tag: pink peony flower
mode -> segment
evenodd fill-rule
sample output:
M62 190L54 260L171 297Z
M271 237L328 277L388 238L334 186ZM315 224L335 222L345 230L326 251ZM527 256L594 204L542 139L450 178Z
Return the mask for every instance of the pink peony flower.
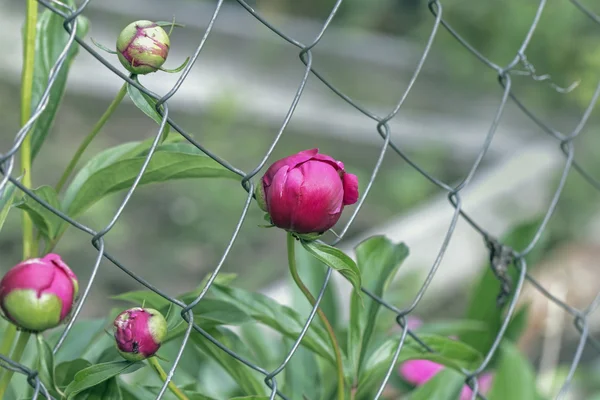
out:
M130 361L139 361L145 359L154 355L158 350L167 333L167 323L165 319L159 311L149 308L142 308L136 307L124 311L117 316L114 322L114 335L119 353L126 359Z
M258 188L256 197L261 208L269 213L273 225L286 230L302 234L325 232L337 223L345 206L353 204L358 200L358 180L356 175L345 172L343 162L335 160L329 156L318 153L318 148L300 152L277 161L268 169L262 178L262 184Z
M0 306L6 318L21 328L28 331L39 332L55 327L65 320L69 314L78 291L78 281L76 276L57 254L49 254L42 258L35 258L24 261L17 265L7 272L0 282Z

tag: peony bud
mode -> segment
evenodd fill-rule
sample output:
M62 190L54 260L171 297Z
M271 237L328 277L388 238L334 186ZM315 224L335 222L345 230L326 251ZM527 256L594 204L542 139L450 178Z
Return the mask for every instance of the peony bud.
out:
M141 20L129 24L120 34L117 41L117 56L124 67L131 72L135 74L146 74L157 71L165 63L170 47L170 40L168 35L163 28L151 21Z
M69 314L78 291L78 282L76 276L57 254L49 254L42 258L29 259L17 265L7 272L0 282L0 306L6 318L22 329L34 332L38 332L55 327L65 320Z
M264 207L270 216L273 225L289 231L301 234L322 234L336 224L340 217L344 206L354 204L358 199L358 181L356 175L345 172L343 163L323 154L319 154L317 149L303 151L275 162L266 172L262 178L262 187L255 192L259 206Z
M115 318L114 325L114 335L118 350L122 357L130 361L139 361L145 359L154 355L158 350L167 333L167 322L161 313L155 309L135 307L124 311Z

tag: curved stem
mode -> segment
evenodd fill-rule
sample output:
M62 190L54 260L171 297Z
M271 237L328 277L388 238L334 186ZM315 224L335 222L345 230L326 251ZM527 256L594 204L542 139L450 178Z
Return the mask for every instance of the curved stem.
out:
M161 366L157 358L154 356L147 359L149 363L157 373L163 382L166 381L167 375ZM168 387L171 391L178 399L183 400L189 400L187 396L171 381L168 385Z
M64 171L55 188L57 193L61 190L76 166L84 152L111 116L126 95L127 91L127 81L122 86L114 100L111 103L105 112L94 126L89 134L85 138L76 151L73 157Z
M333 329L330 323L321 308L317 308L317 313L323 323L330 338L334 350L336 363L338 383L337 396L337 400L344 400L344 375L343 364L339 345ZM287 245L288 261L290 272L295 283L305 296L311 305L314 307L316 303L315 299L302 281L297 270L295 255L295 239L290 232L288 233L287 240Z
M15 362L19 362L22 356L31 335L29 332L21 331L15 347L12 353L10 358ZM6 391L14 373L14 370L6 370L5 374L0 380L0 399L3 399Z
M27 0L26 9L25 33L24 42L24 56L22 73L21 96L21 109L20 118L21 126L25 126L31 115L32 91L33 85L34 69L35 47L36 27L38 16L38 4L36 0ZM31 150L31 131L25 138L20 149L22 182L25 187L30 188L32 184L31 170L32 165ZM33 222L27 213L22 212L23 240L23 258L26 259L37 253Z

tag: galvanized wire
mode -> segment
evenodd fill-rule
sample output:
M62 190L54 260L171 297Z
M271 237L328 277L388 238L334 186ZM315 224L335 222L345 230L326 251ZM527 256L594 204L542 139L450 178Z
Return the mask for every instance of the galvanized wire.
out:
M364 294L396 314L396 321L403 331L384 379L380 383L375 400L381 396L409 336L426 351L433 352L414 332L406 328L406 318L417 306L424 296L442 261L459 219L463 219L481 235L490 250L500 249L519 274L507 312L493 343L478 368L471 371L463 370L465 381L473 390L472 398L486 399L484 395L478 392L478 375L485 369L496 352L513 314L523 286L528 283L548 299L573 317L574 324L581 336L568 373L557 398L562 398L566 395L586 344L600 352L600 343L590 336L588 318L600 304L600 292L589 306L581 310L572 307L551 294L527 272L525 257L536 245L544 231L557 205L570 170L574 169L593 187L600 190L600 182L577 163L572 142L584 129L600 93L600 82L591 101L572 132L562 133L547 124L517 98L512 89L512 75L529 75L533 80L544 81L559 92L569 91L559 87L550 81L548 76L538 76L526 57L527 48L536 30L547 0L541 0L530 27L513 59L506 67L502 67L487 58L463 38L443 17L443 9L441 0L429 0L428 6L433 18L431 33L413 75L398 102L386 116L381 117L352 99L314 68L312 49L318 45L336 14L343 0L336 0L327 18L311 43L303 44L272 24L243 0L236 0L242 7L275 34L299 50L299 57L305 68L289 108L268 149L251 172L245 172L221 158L195 140L170 117L168 100L177 92L198 60L221 10L223 0L218 0L207 28L189 62L169 92L161 96L148 90L113 66L83 40L75 35L78 17L84 12L91 0L86 0L75 10L57 0L37 0L40 4L64 18L64 27L69 35L69 39L49 74L46 90L28 122L17 132L13 145L6 153L0 154L0 171L3 175L0 185L0 194L4 191L9 181L25 194L71 225L91 236L91 243L98 251L89 279L70 320L52 351L59 351L79 315L97 276L101 260L105 258L136 281L182 309L181 316L188 325L179 352L173 361L165 382L156 398L162 398L175 372L193 330L239 362L263 375L265 383L271 390L270 399L288 399L278 385L276 378L287 366L310 327L331 277L332 270L328 269L313 307L300 333L276 369L271 372L250 361L228 348L195 323L192 310L203 299L214 282L235 243L253 200L254 186L253 178L263 169L286 130L311 74L342 99L374 122L374 130L382 139L379 155L374 164L369 181L351 216L331 245L336 245L342 240L361 209L373 185L385 156L391 150L426 179L447 193L453 216L436 257L418 291L408 307L400 309L363 288ZM47 106L50 91L65 61L69 48L79 45L119 77L157 101L156 109L163 118L139 173L107 226L97 231L76 221L47 203L21 184L19 178L13 176L14 157L36 121ZM126 208L157 148L161 135L168 124L194 146L221 165L239 176L242 187L247 193L241 214L223 254L199 295L191 302L187 304L171 296L131 271L108 252L104 237L114 226ZM399 112L415 83L428 56L441 25L477 59L495 74L502 89L497 110L489 129L483 136L480 149L463 179L454 187L429 174L406 154L399 145L392 140L389 123ZM510 99L521 111L557 142L566 158L562 174L543 219L530 242L524 249L512 249L501 243L476 222L463 208L460 194L470 183L476 174L490 147L506 106ZM33 399L41 396L50 399L50 395L35 371L0 355L0 366L27 376L27 381L34 389ZM600 25L600 17L575 0L571 0L572 5ZM520 65L526 70L517 70Z

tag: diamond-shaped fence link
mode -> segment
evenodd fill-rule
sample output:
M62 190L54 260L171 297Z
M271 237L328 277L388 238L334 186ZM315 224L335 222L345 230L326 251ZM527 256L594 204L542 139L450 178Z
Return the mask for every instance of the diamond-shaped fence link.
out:
M365 294L396 314L396 321L402 329L402 334L386 375L380 385L375 399L380 398L409 336L427 351L433 351L406 327L406 317L417 307L437 271L459 219L463 219L479 232L490 250L491 266L496 272L513 266L519 271L512 298L496 338L480 366L474 370L464 370L465 381L473 390L473 399L486 399L478 390L478 376L486 367L495 353L504 335L526 281L551 301L571 315L580 338L566 378L557 398L562 398L567 392L587 343L600 352L600 343L590 336L588 318L600 304L600 292L586 309L575 309L553 295L528 274L525 257L536 245L556 207L569 172L573 168L593 187L600 190L600 182L582 168L575 159L575 150L572 142L582 131L588 121L600 92L600 83L573 132L561 133L540 119L518 99L512 90L512 76L525 74L536 80L546 79L537 75L526 57L527 49L547 1L541 0L531 25L512 61L503 68L485 57L460 36L443 17L443 1L430 0L427 5L433 17L431 33L407 87L394 108L386 116L379 116L356 102L337 88L314 68L312 49L318 45L343 1L337 0L327 18L311 43L303 44L271 24L243 0L237 0L240 6L289 44L298 48L300 61L305 65L305 69L287 113L266 153L251 172L242 171L221 158L196 141L169 116L169 100L178 90L199 58L225 0L218 0L207 28L188 64L170 91L162 95L151 92L114 67L89 45L75 35L78 17L84 12L91 0L85 0L76 10L57 0L37 0L40 4L64 18L64 28L69 34L69 40L49 74L46 90L28 122L17 133L13 146L0 156L0 167L3 177L0 183L0 194L9 181L44 207L76 228L92 236L91 244L99 251L94 266L70 321L53 349L54 354L59 350L78 317L94 283L101 260L105 258L138 282L181 308L181 316L188 325L180 348L157 398L162 398L175 372L193 329L239 362L264 375L264 382L271 389L270 399L288 399L278 386L277 377L286 367L310 326L330 279L332 270L328 270L316 300L300 334L275 370L269 371L245 359L218 341L194 322L192 310L205 296L216 278L236 241L253 199L254 187L252 180L264 166L286 130L310 77L314 76L338 96L373 121L373 133L381 136L381 148L367 185L350 218L332 245L336 245L342 239L360 211L371 189L386 154L391 152L400 157L428 180L446 192L450 206L455 210L436 258L416 295L407 308L400 309L364 289ZM97 231L80 223L54 208L25 187L13 176L14 157L34 124L48 104L50 91L66 59L70 46L80 46L123 80L157 100L156 108L162 117L162 121L140 171L108 225ZM122 214L138 185L158 145L161 135L167 124L205 154L240 177L242 188L248 193L239 219L222 256L197 298L189 304L177 300L132 272L108 252L104 237L113 227ZM398 144L391 140L391 131L388 122L397 115L418 78L441 26L497 76L501 88L500 101L495 115L468 172L457 186L452 186L429 174L409 157ZM529 245L522 249L511 249L490 235L462 209L461 191L471 182L488 150L509 99L527 116L556 141L565 156L563 172L545 215ZM28 382L34 389L33 398L51 398L36 372L1 355L0 366L26 376ZM600 25L600 17L575 0L570 0L572 5Z

